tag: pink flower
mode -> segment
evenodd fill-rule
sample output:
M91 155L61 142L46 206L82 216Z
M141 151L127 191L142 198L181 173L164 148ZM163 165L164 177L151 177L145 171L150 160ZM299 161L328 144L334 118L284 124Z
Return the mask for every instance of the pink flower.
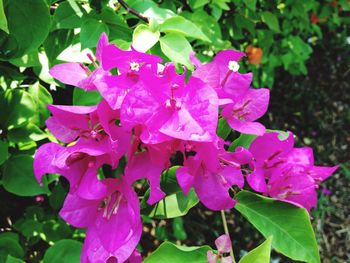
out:
M267 110L269 99L269 89L251 89L249 88L252 78L251 73L245 74L238 73L239 67L238 60L245 55L243 52L239 52L232 50L226 50L218 53L212 62L198 67L192 75L199 78L211 87L216 90L219 99L219 103L223 108L222 115L227 121L231 128L239 132L250 134L263 135L265 131L265 127L261 124L254 121L264 115Z
M208 263L215 263L219 262L224 263L230 263L233 261L232 260L231 256L224 257L223 254L225 253L229 253L231 249L232 243L229 235L227 234L223 234L225 235L222 235L215 240L215 244L217 248L218 252L218 254L217 255L212 252L214 251L210 250L207 253L207 255Z
M113 109L119 109L126 95L138 82L143 69L147 66L152 72L157 73L158 64L163 60L157 56L143 53L137 51L132 48L130 51L125 51L120 49L114 45L108 45L104 48L103 59L102 58L104 70L109 70L113 68L118 68L119 75L105 75L101 78L96 80L94 83L101 94L108 103Z
M82 198L74 193L69 193L60 212L61 217L70 224L76 227L82 227L87 228L86 236L81 257L81 262L106 262L113 257L119 262L124 262L132 255L139 241L142 230L142 226L140 218L139 203L137 196L131 187L121 179L106 179L102 182L106 185L107 191L103 197L91 200Z
M199 198L204 205L210 209L217 210L230 209L237 203L229 196L229 190L233 185L237 185L239 188L243 188L244 182L244 178L241 169L241 165L249 163L251 160L251 156L249 152L243 148L238 148L234 153L225 152L218 142L214 143L196 143L192 149L195 153L195 156L191 156L186 159L183 167L178 168L176 172L177 179L180 186L185 194L188 194L189 190L193 187Z
M265 127L258 122L253 122L265 114L267 110L268 105L269 101L269 90L262 88L260 89L249 89L242 97L238 98L232 103L225 105L221 113L222 115L227 121L231 128L239 132L247 134L259 135L263 135L265 132Z
M132 48L127 51L119 49L116 45L109 45L105 46L102 55L102 66L105 70L109 70L113 68L117 68L121 74L138 75L141 68L149 65L157 71L157 64L162 62L161 58L157 56L139 52Z
M279 139L279 132L270 132L254 140L249 149L254 158L253 168L253 172L247 176L247 180L250 186L255 190L263 193L280 200L284 201L306 208L308 211L317 204L317 197L316 190L321 182L330 176L339 166L329 167L324 167L314 166L314 159L312 149L308 147L298 148L293 148L294 143L293 134L289 132L287 138L283 139Z
M50 69L49 73L55 78L62 82L62 83L78 87L88 91L97 89L96 88L93 82L103 76L111 74L110 73L101 68L94 60L91 55L87 55L95 66L95 69L92 73L89 68L81 63L76 63L72 62L60 64L56 65ZM103 32L97 44L96 55L97 60L101 65L102 61L102 55L104 51L108 44L108 38L106 34Z
M225 50L219 52L215 57L212 62L200 66L193 72L193 76L199 78L206 83L211 87L216 90L220 99L225 99L231 97L240 97L245 94L249 87L252 80L252 73L242 74L238 72L239 68L238 62L245 54L244 52L240 52L233 50Z
M144 75L142 79L136 87L128 93L124 100L121 110L121 121L124 126L131 127L138 125L142 125L142 132L140 137L143 142L149 144L155 144L170 140L174 138L185 140L198 141L211 141L215 139L216 135L217 118L218 112L217 97L215 91L206 85L201 80L194 78L190 78L186 86L184 82L184 76L177 76L173 65L168 65L159 77L150 72ZM176 78L171 77L176 76Z

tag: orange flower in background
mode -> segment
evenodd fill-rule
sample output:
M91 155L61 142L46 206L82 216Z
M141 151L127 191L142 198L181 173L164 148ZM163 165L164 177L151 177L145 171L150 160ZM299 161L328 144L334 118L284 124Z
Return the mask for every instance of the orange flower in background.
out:
M263 51L262 49L258 47L254 47L251 45L250 45L246 47L245 52L247 54L249 63L255 65L259 65L261 62L262 57L263 53Z
M329 4L333 7L337 7L338 5L338 1L336 0L334 0Z
M316 14L312 14L310 17L311 23L316 24L320 22L318 16Z

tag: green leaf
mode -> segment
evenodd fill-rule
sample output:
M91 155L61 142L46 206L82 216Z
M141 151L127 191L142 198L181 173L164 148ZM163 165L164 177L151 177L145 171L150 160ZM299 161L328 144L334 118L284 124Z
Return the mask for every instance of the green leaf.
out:
M38 50L34 50L30 52L19 58L9 60L11 61L9 62L18 67L27 67L40 66L40 63L38 55Z
M49 6L45 0L33 0L29 1L13 0L4 1L4 5L6 16L8 20L9 35L7 39L0 47L0 58L7 59L23 56L26 53L39 47L48 35L50 28L50 17Z
M189 58L190 53L193 52L192 48L190 44L185 37L184 38L181 34L175 33L169 33L165 35L166 36L160 38L160 43L162 52L172 61L175 62L180 63L186 66L189 70L193 70L193 66Z
M40 66L36 67L33 67L33 69L35 73L39 78L41 80L49 84L50 84L50 88L52 87L54 88L59 85L49 73L49 67L50 69L49 60L47 56L47 55L43 49L40 53L39 51L39 56Z
M267 12L261 12L261 17L263 22L268 25L269 28L274 31L279 32L280 30L279 23L277 18L273 13L265 11Z
M151 18L155 20L160 23L169 18L176 15L175 14L175 13L171 10L158 7L158 5L151 0L145 0L141 1L137 0L133 2L135 3L130 5L130 6L135 9L146 17Z
M10 65L6 65L5 67L4 63L2 66L0 63L0 71L2 76L4 77L6 83L7 82L13 80L23 80L27 78L28 77L21 73L20 73L18 68L11 67ZM1 120L1 116L0 114L0 118Z
M189 0L189 5L192 7L190 8L197 9L209 3L211 1L207 0Z
M44 256L43 262L46 263L79 263L80 261L80 255L82 248L82 243L75 240L65 239L63 239L54 244L54 245L47 250Z
M212 250L209 246L193 247L180 246L169 242L165 242L160 245L158 249L156 250L148 257L142 262L147 263L161 263L165 262L170 263L177 263L181 262L192 263L207 263L207 251Z
M4 233L0 234L0 262L5 262L6 258L10 255L17 258L21 258L25 255L23 249L19 243L19 238L17 234L10 232L6 232L8 233Z
M228 150L230 151L234 151L238 146L245 147L243 148L249 149L249 148L251 144L257 137L256 135L245 134L241 133L239 137L232 142Z
M218 122L217 133L218 136L225 140L228 136L232 130L230 126L229 126L227 122L224 118L220 118Z
M89 64L92 62L91 61L86 54L88 53L92 54L93 53L91 49L85 49L83 53L82 51L83 49L81 44L80 43L76 43L68 46L57 56L57 60L68 62L72 62L85 63Z
M22 260L17 258L10 255L8 255L6 259L6 262L4 263L26 263Z
M219 24L213 16L207 15L209 14L205 11L201 9L197 9L194 13L186 12L182 12L184 13L180 14L193 23L205 33L212 42L212 43L216 48L223 49L228 49L232 47L230 42L228 41L224 42L222 39L221 28Z
M350 11L350 4L348 0L339 0L339 4L343 9L345 11Z
M23 126L9 130L8 133L8 140L13 143L24 143L34 141L39 141L44 139L48 136L37 126L31 123L28 123L24 126Z
M244 256L239 262L240 263L270 263L271 246L272 238L272 237L267 238L264 242Z
M155 238L160 241L168 240L169 239L168 232L166 226L157 226L155 230Z
M73 30L57 30L52 32L51 32L43 44L45 51L47 55L48 59L51 63L56 60L57 56L65 49L71 44L75 36ZM80 53L80 49L79 47L79 51Z
M50 112L47 108L48 104L52 104L53 103L53 99L51 95L47 89L38 82L36 82L36 83L30 86L28 90L37 105L37 106L39 113L39 126L44 128L46 119L50 116Z
M160 31L163 32L172 32L181 34L187 37L189 37L199 39L207 42L211 42L209 38L202 32L202 30L193 23L183 17L179 16L175 16L168 19L164 21L164 22L160 27Z
M37 108L32 96L27 92L23 90L19 89L15 89L13 90L7 90L5 94L5 111L2 116L1 120L4 124L4 127L7 127L9 129L15 128L20 126L27 122L38 120L38 113L36 110Z
M294 260L298 260L313 263L318 263L320 260L317 243L310 220L308 212L305 209L297 207L287 203L279 201L249 192L250 191L241 191L236 195L237 201L235 208L251 223L262 233L265 238L273 236L272 246L281 253Z
M56 210L60 209L62 206L67 192L63 187L61 183L59 182L53 189L51 194L49 197L49 203L52 208Z
M139 24L135 29L133 33L133 41L132 45L137 51L144 52L148 51L151 48L158 42L160 35L159 31L157 31L153 32L149 27L149 26L143 24Z
M81 46L82 50L86 48L96 47L99 38L102 33L104 32L108 35L109 31L108 27L104 23L99 21L95 19L86 19L81 26L80 38Z
M4 31L8 34L9 34L9 32L7 20L4 10L3 4L3 0L0 0L0 29Z
M87 106L91 106L96 105L100 102L102 98L98 91L84 91L83 89L79 88L74 88L73 95L73 105Z
M4 141L0 140L0 165L4 163L7 160L8 156L8 143Z
M32 237L37 236L41 233L42 233L42 229L43 227L41 223L36 220L28 218L29 219L21 219L16 222L14 226L14 228L18 231L28 240Z
M176 175L176 169L179 167L173 167L168 170L170 171L162 173L161 182L161 189L166 193L166 197L153 206L146 205L146 201L149 194L149 189L141 203L142 213L144 215L155 218L173 218L185 215L192 207L196 205L199 201L193 189L190 190L186 197L183 192L179 186L177 182Z
M3 175L3 185L5 189L9 192L13 193L20 196L35 196L41 194L48 193L47 187L40 187L39 183L35 179L33 171L33 157L29 155L18 155L16 156L12 156L6 163Z
M172 224L173 233L174 237L178 240L186 240L187 238L187 234L184 227L184 222L182 218L183 217L176 217L178 218L174 218Z
M226 11L230 10L230 8L227 3L231 1L229 0L215 0L217 1L213 1L213 4L217 6L221 9L224 10L228 10Z
M254 12L256 11L256 6L257 0L243 0L244 4L251 10Z
M55 11L53 18L54 28L57 29L69 29L78 28L81 26L83 13L81 9L78 4L74 1L67 1L59 4L58 8Z
M294 61L297 57L297 59L304 60L308 59L310 55L312 52L312 48L299 37L297 36L291 36L287 39L288 46L292 52L291 53L296 55L296 58L293 54Z
M68 238L72 235L72 231L69 225L64 221L60 219L56 220L52 220L46 221L42 224L44 236L45 236L45 241L48 242L56 242L63 239Z
M243 34L242 30L245 29L249 31L251 35L255 35L255 31L256 27L255 23L251 20L246 18L246 17L239 14L234 15L234 19L236 27L237 32L236 30L234 33L239 35L236 37L240 37L243 38Z

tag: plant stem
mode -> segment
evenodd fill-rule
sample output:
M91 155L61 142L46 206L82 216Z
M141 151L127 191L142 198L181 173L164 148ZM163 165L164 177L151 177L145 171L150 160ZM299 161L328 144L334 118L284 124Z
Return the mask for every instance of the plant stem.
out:
M127 12L132 14L136 16L142 20L147 23L149 23L149 19L140 13L136 10L132 8L129 7L124 0L118 0L118 1L122 7L123 6L126 10Z
M224 230L225 234L229 235L229 234L226 218L224 210L219 211L221 212L221 214ZM234 256L234 254L233 249L231 244L230 251L230 256L232 260L233 263L236 263Z

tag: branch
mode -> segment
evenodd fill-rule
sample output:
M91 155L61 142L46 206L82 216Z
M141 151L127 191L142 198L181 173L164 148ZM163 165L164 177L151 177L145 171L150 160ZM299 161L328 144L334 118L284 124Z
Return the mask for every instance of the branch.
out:
M219 211L221 212L221 214L224 230L225 234L229 235L229 234L226 218L224 210ZM232 245L231 244L230 251L230 256L232 260L233 263L236 263L234 256Z
M121 6L123 6L127 12L132 14L139 18L140 19L147 23L149 23L149 19L140 13L136 10L132 8L129 7L124 0L118 0L118 2L119 2Z

